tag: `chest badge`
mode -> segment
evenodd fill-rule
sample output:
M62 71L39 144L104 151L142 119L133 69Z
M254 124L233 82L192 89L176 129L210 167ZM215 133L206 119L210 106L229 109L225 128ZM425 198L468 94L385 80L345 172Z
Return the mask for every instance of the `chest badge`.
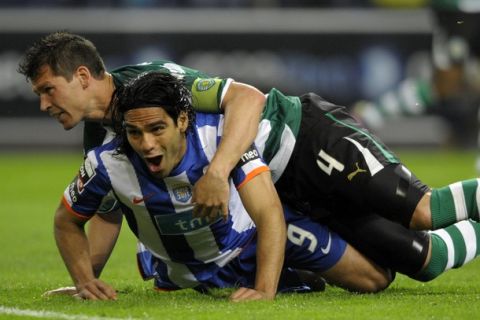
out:
M172 192L174 196L177 201L183 203L187 203L190 199L192 196L192 191L190 187L191 186L179 186L181 187L177 187L173 188Z

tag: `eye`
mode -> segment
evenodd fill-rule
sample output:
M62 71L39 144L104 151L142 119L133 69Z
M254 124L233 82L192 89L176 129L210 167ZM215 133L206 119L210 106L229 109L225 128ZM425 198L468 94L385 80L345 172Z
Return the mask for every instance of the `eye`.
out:
M48 95L52 95L54 88L52 87L46 87L44 90L44 92Z
M161 134L163 130L164 128L165 130L165 126L161 125L156 125L158 126L155 126L151 128L151 132L154 134Z
M139 130L131 128L130 128L126 129L127 136L128 135L132 137L137 137L141 135L141 132Z

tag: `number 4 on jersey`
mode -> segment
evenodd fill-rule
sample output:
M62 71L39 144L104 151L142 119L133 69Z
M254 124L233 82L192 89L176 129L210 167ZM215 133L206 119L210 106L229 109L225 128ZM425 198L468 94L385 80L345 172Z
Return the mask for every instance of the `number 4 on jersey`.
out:
M331 156L322 150L321 149L319 153L317 159L317 164L327 175L331 175L333 169L335 169L341 173L344 169L344 165Z

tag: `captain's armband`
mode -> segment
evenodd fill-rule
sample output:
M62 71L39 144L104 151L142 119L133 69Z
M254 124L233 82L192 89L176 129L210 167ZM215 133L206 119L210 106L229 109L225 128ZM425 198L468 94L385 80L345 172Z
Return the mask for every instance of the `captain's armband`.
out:
M197 78L193 83L191 91L192 93L192 104L195 111L207 113L221 113L221 106L222 92L226 82L224 79L214 78Z

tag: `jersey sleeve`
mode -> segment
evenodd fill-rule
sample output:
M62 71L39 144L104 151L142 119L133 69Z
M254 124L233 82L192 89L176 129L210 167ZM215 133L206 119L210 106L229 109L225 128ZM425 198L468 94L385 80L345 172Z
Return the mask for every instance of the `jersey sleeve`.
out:
M94 150L88 153L77 175L64 191L62 202L70 212L79 217L84 219L88 219L94 215L101 206L104 199L108 197L111 190L111 186L107 174L103 165L98 163L95 152Z
M235 185L238 190L249 181L262 172L269 171L269 168L261 157L259 152L253 143L248 150L243 154L240 160L232 171L231 176Z
M224 97L229 87L233 81L233 79L208 78L198 78L194 80L191 88L192 98L192 104L194 109L199 112L214 113L222 113L221 105Z
M193 108L198 112L215 113L222 113L221 104L229 87L233 80L229 78L223 79L218 77L214 77L201 71L179 65L173 62L164 60L154 60L156 61L146 62L136 65L125 66L112 70L111 74L113 75L116 86L121 86L135 78L142 73L150 71L160 71L168 73L178 78L183 80L187 88L191 91Z

